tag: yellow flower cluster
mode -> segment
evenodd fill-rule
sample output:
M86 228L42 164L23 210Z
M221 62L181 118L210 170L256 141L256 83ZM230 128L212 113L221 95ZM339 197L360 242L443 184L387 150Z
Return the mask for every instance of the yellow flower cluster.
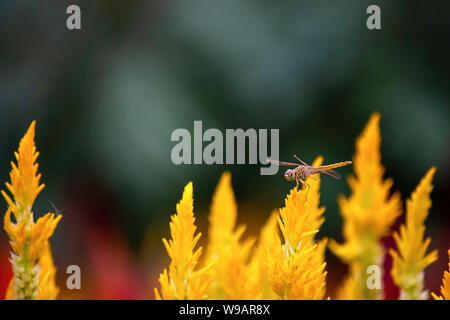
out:
M381 163L380 147L381 139L379 128L379 114L375 112L370 119L362 134L356 141L356 154L353 159L355 175L348 178L348 183L352 191L351 197L339 196L338 201L342 215L344 219L343 234L345 242L341 244L331 240L330 248L336 255L349 265L350 273L338 291L338 299L372 299L381 298L381 290L366 288L367 267L374 265L380 265L383 253L379 240L389 232L390 228L401 213L401 204L399 192L390 196L390 190L393 183L391 179L383 180L384 169Z
M230 173L226 172L222 176L214 193L209 215L209 228L206 254L202 257L202 247L197 247L201 236L195 225L192 182L187 184L170 222L170 240L162 239L170 259L170 266L159 275L160 289L154 288L156 299L325 299L327 270L324 253L328 239L316 239L324 220L325 207L320 206L320 178L318 174L307 178L304 189L293 188L286 197L283 208L273 211L260 233L257 241L251 237L244 237L246 227L237 225L237 206L232 187ZM390 234L391 227L402 211L399 192L391 194L392 180L383 178L384 169L381 164L379 114L374 113L356 143L356 153L353 160L355 174L347 178L352 194L348 197L340 196L338 200L343 222L343 243L330 242L329 247L340 259L349 265L349 272L337 292L337 299L382 299L382 288L369 288L367 281L369 267L380 266L385 253L379 241L382 237ZM53 262L49 240L62 217L49 213L35 221L32 209L37 197L44 187L40 182L37 159L39 155L34 142L36 122L33 122L20 142L6 187L9 192L1 191L8 205L4 218L4 228L10 240L13 276L7 289L6 299L56 299L59 290L55 282L56 269ZM394 237L398 249L389 251L393 259L392 277L401 290L401 299L427 299L428 294L424 287L424 269L437 259L437 250L427 253L431 239L425 237L425 222L431 207L432 180L436 170L433 166L426 174L406 203L406 220ZM431 294L435 300L450 299L450 261L449 270L444 272L440 295ZM323 159L318 156L312 166L321 166Z
M176 205L176 214L172 215L170 225L170 229L172 237L169 241L162 239L171 260L168 273L166 268L158 279L161 286L161 295L156 288L154 290L156 299L175 300L198 300L207 298L207 292L210 281L206 273L208 269L208 266L199 270L195 270L202 252L202 247L194 250L201 236L201 233L195 234L196 229L193 208L193 187L191 182L185 187L181 201Z
M51 251L50 244L47 244L39 260L39 265L41 269L39 276L39 287L37 299L40 300L54 300L58 297L59 289L56 285L55 279L56 273L56 268L54 265L52 256Z
M392 274L395 284L401 288L401 299L411 300L424 299L428 299L428 293L424 290L424 269L433 262L437 260L437 249L427 255L426 252L431 241L430 237L424 241L424 237L425 227L424 223L431 206L431 201L429 196L432 190L432 186L431 182L436 169L434 167L430 169L412 194L410 200L407 200L406 211L406 223L400 227L400 232L394 234L394 238L397 245L398 251L390 250L393 260Z
M314 237L325 220L322 216L325 209L319 206L320 194L320 178L307 179L308 189L300 190L294 188L287 197L284 208L273 212L262 230L257 245L252 238L241 240L246 226L236 227L237 207L231 185L231 176L227 171L221 178L214 194L209 217L210 226L208 247L203 270L194 271L200 255L199 250L193 254L191 249L187 250L180 249L175 252L174 247L193 248L199 237L193 238L193 215L191 207L185 212L190 212L189 217L182 222L176 218L184 213L177 206L177 216L173 216L170 227L173 241L168 244L164 241L171 260L169 275L165 269L159 280L163 296L155 289L156 299L193 299L193 295L187 295L193 286L190 282L193 275L199 281L198 288L209 288L194 298L235 299L323 299L325 294L326 276L324 257L326 239L316 243ZM320 165L323 160L320 156L313 165ZM185 261L193 263L188 268ZM282 235L283 243L281 242L280 231ZM184 256L175 256L182 253ZM191 188L189 183L186 188Z
M168 276L166 271L160 276L161 290L171 292L162 295L164 299L181 298L191 298L184 293L192 289L190 277L198 274L198 287L204 289L196 298L232 299L324 299L326 291L326 266L324 255L328 239L317 240L316 236L325 220L323 216L325 208L320 206L320 175L313 175L307 179L303 189L293 188L287 196L284 207L272 213L262 229L257 243L253 238L242 239L246 226L236 226L237 207L232 188L230 173L224 173L214 194L209 217L209 240L203 269L199 272L194 271L200 255L199 250L193 255L192 250L199 237L193 238L193 218L192 207L187 210L189 217L184 223L177 222L172 216L171 231L174 241L169 245L164 241L172 261ZM379 114L374 113L356 143L356 153L353 160L355 173L347 179L352 192L349 197L339 196L338 201L343 220L344 243L330 242L329 247L341 260L349 265L349 272L336 292L338 299L382 299L381 274L376 274L380 287L369 284L369 270L381 270L382 259L386 253L380 243L382 237L390 234L392 225L402 212L400 193L391 193L392 179L383 179L384 169L381 163L380 145ZM393 258L392 276L396 285L401 287L401 299L427 299L427 293L424 289L424 269L438 258L436 251L426 254L431 239L424 240L425 227L424 223L431 205L430 195L435 167L427 173L406 203L406 221L393 236L398 249L389 251ZM432 294L435 299L450 299L450 272L445 272L440 296ZM188 245L189 251L178 250L176 254L173 246ZM312 166L321 166L323 159L319 156ZM193 262L187 269L186 262L173 263L176 259ZM174 274L175 270L182 273L178 276ZM188 237L181 242L183 234ZM184 256L175 256L183 252ZM155 288L156 296L160 297Z
M272 248L280 246L280 240L278 224L278 220L279 214L278 210L274 210L265 224L262 228L259 237L258 243L253 255L251 264L254 268L251 270L255 276L257 284L258 282L261 293L260 298L270 300L276 299L277 295L272 288L269 278L269 273L267 261L268 248Z
M252 270L258 267L255 263L249 263L251 250L254 244L254 239L250 238L244 241L240 241L247 227L241 226L236 228L237 208L231 184L231 176L227 171L221 178L213 197L209 219L210 224L209 231L209 239L206 263L212 265L209 275L212 280L209 296L218 299L256 299L261 298L256 275ZM255 276L249 277L250 273Z
M273 240L267 250L267 261L269 281L275 293L282 299L306 299L311 300L323 299L325 294L326 278L324 255L327 240L325 239L317 243L314 238L324 220L322 216L325 208L319 207L320 195L319 191L320 185L320 177L315 180L309 177L306 181L307 187L301 190L294 188L287 197L285 201L285 207L280 209L278 220L282 235L283 243L278 239ZM316 166L321 165L323 159L319 157L312 165Z
M339 197L339 203L344 222L343 231L345 243L341 245L334 241L330 242L330 249L345 262L349 265L349 273L337 291L337 299L382 299L382 288L369 288L367 283L368 277L368 268L375 265L381 267L382 258L385 253L379 243L381 237L389 234L390 228L401 212L400 196L397 192L390 196L389 191L392 185L392 180L383 180L384 169L381 165L380 145L381 137L379 130L379 114L374 112L362 134L357 140L354 161L354 168L356 177L350 176L348 180L352 193L348 199L343 196ZM400 232L393 235L397 246L397 251L391 249L390 253L393 259L393 266L391 272L394 282L401 290L400 299L428 299L428 293L424 289L424 269L437 259L437 251L426 254L431 238L424 239L425 227L424 223L431 206L430 194L432 190L431 182L436 169L433 166L427 173L411 196L406 205L406 223L400 227Z
M6 299L56 299L58 292L54 279L56 271L51 256L49 240L62 216L55 217L54 213L49 213L34 222L32 209L35 199L45 186L39 182L42 174L38 174L38 168L37 159L39 155L36 149L34 141L35 133L35 122L33 122L20 142L18 151L15 155L17 163L11 162L12 169L10 175L10 182L5 184L11 194L12 198L3 190L2 194L9 206L4 218L4 228L10 239L10 243L13 250L11 260L14 275L8 287ZM10 218L12 213L16 222Z
M431 293L432 297L436 300L450 300L450 250L448 250L449 262L448 267L448 271L445 271L443 277L442 281L443 283L441 287L441 296L437 296L435 293Z

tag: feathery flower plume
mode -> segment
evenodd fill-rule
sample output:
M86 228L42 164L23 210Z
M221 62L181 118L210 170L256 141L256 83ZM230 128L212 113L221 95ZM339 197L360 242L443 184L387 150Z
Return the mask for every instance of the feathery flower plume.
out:
M348 178L348 183L352 192L351 197L340 196L338 200L341 213L344 219L343 234L345 242L341 244L331 240L330 248L340 259L350 266L350 277L344 285L346 289L339 292L344 293L354 293L349 296L341 296L337 298L348 299L358 298L365 299L375 299L380 298L381 290L368 289L366 283L366 271L368 266L381 264L383 252L379 242L380 238L386 235L392 225L401 212L401 205L400 194L389 195L393 183L391 179L383 180L384 169L381 163L380 147L381 137L379 130L379 121L380 117L378 113L374 113L371 117L362 134L356 141L356 153L353 160L355 175Z
M275 293L282 299L296 299L319 300L324 298L326 283L326 275L324 257L324 252L327 240L325 239L317 243L314 238L324 220L322 215L326 208L319 207L320 197L320 177L315 178L309 177L306 182L310 186L299 190L295 186L285 200L285 207L280 209L278 220L284 242L283 245L278 237L268 243L267 258L268 279ZM318 157L313 165L318 167L322 162L322 158Z
M436 170L433 166L430 169L407 201L406 206L406 223L400 227L400 232L393 235L396 243L398 252L392 249L390 251L393 261L393 265L391 273L395 283L401 290L400 299L409 300L428 299L428 292L423 290L424 286L424 269L437 259L437 249L428 254L426 253L431 240L430 238L424 239L425 227L424 223L428 215L431 204L431 200L429 196L433 188L432 180Z
M448 250L449 260L449 265L448 263L449 271L445 271L443 276L441 290L441 296L437 296L435 293L431 293L432 297L436 300L450 300L450 250Z
M351 275L351 272L350 275L346 275L342 283L338 288L336 292L336 298L339 300L361 300L361 291L359 285Z
M259 290L261 293L261 299L268 300L276 299L277 296L272 289L268 280L268 271L266 263L267 259L267 248L270 248L274 246L280 246L280 241L278 223L278 211L274 210L261 230L256 249L255 248L251 261L251 265L255 268L251 272L258 276Z
M59 292L59 289L56 285L55 281L56 269L54 265L50 247L48 243L45 249L39 260L40 269L38 294L37 299L40 300L55 300Z
M11 162L10 182L5 184L11 194L12 198L4 191L1 192L9 206L4 218L4 228L10 239L10 243L13 250L11 254L11 261L14 275L10 282L6 295L6 299L26 300L39 298L46 299L55 299L59 291L54 284L55 269L52 261L47 259L50 252L49 240L62 216L55 217L54 213L49 213L34 222L32 209L35 199L44 188L44 184L40 184L41 174L38 174L38 168L37 159L39 155L34 142L36 122L32 122L27 132L20 142L18 152L14 152L17 163ZM11 221L11 214L13 214L15 222Z
M157 300L193 300L208 299L207 292L210 281L207 274L209 266L196 270L197 264L202 252L202 246L195 250L195 248L201 236L201 232L195 235L196 229L193 208L193 187L191 181L185 187L181 201L176 205L176 214L171 216L170 228L172 239L168 240L162 239L171 261L168 273L166 268L158 279L161 286L161 295L156 287L154 290L155 296Z
M212 279L212 283L209 291L211 296L217 299L230 299L234 300L247 299L256 299L260 298L260 294L258 284L258 278L256 272L251 272L256 266L249 263L250 253L254 243L254 239L252 238L241 241L241 238L245 231L246 227L241 225L236 228L237 211L237 207L231 184L231 176L229 172L225 172L221 177L213 197L209 219L209 239L206 262L208 264L213 263L209 272Z

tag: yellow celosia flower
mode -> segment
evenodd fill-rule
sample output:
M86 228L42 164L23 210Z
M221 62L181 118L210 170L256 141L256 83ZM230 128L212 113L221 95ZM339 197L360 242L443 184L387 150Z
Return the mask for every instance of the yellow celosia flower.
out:
M56 285L55 281L56 269L53 262L50 245L48 243L45 249L39 260L40 269L38 294L37 299L40 300L55 300L59 292L59 289Z
M6 299L36 299L42 290L49 290L53 292L53 289L42 287L40 274L45 273L40 263L40 259L49 246L48 240L52 235L62 216L55 217L54 213L49 213L34 223L32 207L36 198L45 186L39 182L42 174L38 174L38 168L37 159L39 154L36 149L34 141L35 133L35 122L33 122L19 144L19 150L14 154L18 164L11 162L12 169L10 175L10 183L5 183L14 200L2 190L2 194L9 206L4 218L4 228L10 239L10 243L13 251L11 260L14 274L7 291ZM49 284L54 282L54 273L47 275ZM15 219L15 224L11 219L11 212ZM52 269L47 266L47 270Z
M231 184L231 175L227 172L222 175L213 197L209 219L209 239L205 261L206 268L194 271L201 253L201 248L193 252L201 234L194 237L195 231L192 203L192 185L188 184L170 225L173 241L163 241L172 260L169 271L164 270L159 279L162 295L155 288L155 296L160 299L198 299L202 298L229 299L324 299L326 288L325 251L328 239L317 240L316 236L324 221L323 215L325 208L320 206L320 176L311 176L306 181L306 188L293 188L285 199L285 206L272 214L262 229L255 247L253 238L242 240L245 229L244 225L236 227L237 207ZM367 280L379 275L384 252L379 240L388 234L393 224L401 213L400 193L391 194L392 179L383 179L384 169L381 163L380 145L379 114L374 113L356 142L356 152L353 159L354 174L347 179L352 193L348 198L341 195L338 200L343 222L344 243L330 242L330 249L343 261L349 265L349 272L337 292L337 299L382 299L382 288L372 288L373 284ZM423 270L436 259L436 251L426 254L430 239L424 240L424 223L431 205L429 197L432 188L431 181L436 169L432 168L423 179L407 204L407 221L394 236L399 252L391 251L393 262L392 273L394 280L402 289L402 298L416 299L427 297L423 290ZM435 299L450 299L450 272L445 272L440 297L432 293ZM17 238L13 245L17 248L24 247L25 239ZM320 166L323 159L319 156L312 165ZM26 228L19 223L16 228Z
M330 249L342 260L350 265L350 275L353 279L352 283L360 288L359 296L363 299L372 299L380 297L380 290L369 290L366 285L366 268L371 265L380 265L382 256L382 249L379 244L380 238L388 233L389 229L401 212L401 202L399 193L389 196L390 190L393 183L391 179L383 180L384 169L381 163L380 147L381 137L379 130L379 113L374 113L356 143L356 154L353 160L355 175L348 178L348 183L352 191L351 197L340 196L338 200L341 212L344 219L343 230L344 244L339 244L334 241L330 242Z
M196 229L193 208L193 187L191 181L185 187L181 201L176 205L176 214L171 216L170 228L172 240L162 239L171 260L168 273L166 268L158 279L161 286L161 296L156 288L154 290L156 299L175 300L194 300L207 299L207 292L210 281L207 274L208 267L197 270L195 270L202 252L202 246L195 250L202 233L195 235Z
M266 262L267 260L267 249L276 246L280 246L279 230L278 225L278 211L274 210L261 230L257 246L252 257L251 264L254 268L251 272L257 275L259 286L259 290L261 293L261 299L271 300L277 298L277 296L273 290L268 280L268 271Z
M430 169L412 194L406 205L406 223L400 227L400 232L393 235L399 252L390 249L393 260L392 274L395 284L401 288L401 299L414 300L428 298L428 293L423 291L424 285L424 269L437 259L437 249L427 255L426 252L431 241L430 237L424 240L425 227L424 222L428 215L431 204L431 200L429 196L433 188L432 181L435 171L434 167Z
M277 237L268 243L267 258L268 279L275 293L282 299L323 299L326 287L326 275L324 257L324 252L326 245L326 238L318 243L313 238L324 221L322 215L325 208L319 207L320 197L320 178L308 178L306 182L309 186L300 190L295 186L285 200L285 207L279 210L279 224L284 242L283 245ZM320 156L312 165L317 166L323 162Z
M241 238L245 230L245 226L240 226L236 228L237 208L231 184L231 176L229 172L225 172L222 176L217 187L213 197L209 219L210 224L209 231L209 239L206 263L214 263L209 273L213 280L209 291L212 298L219 299L258 299L262 295L259 291L259 280L257 274L254 270L257 265L249 263L250 253L255 240L251 238L241 242Z
M336 298L339 300L361 300L361 292L360 288L359 283L356 282L354 278L348 275L344 278L344 279L341 285L337 290L336 294Z
M431 293L432 297L436 300L450 300L450 250L448 250L449 259L449 263L448 265L449 271L445 271L443 276L441 290L441 296L437 296L435 293Z

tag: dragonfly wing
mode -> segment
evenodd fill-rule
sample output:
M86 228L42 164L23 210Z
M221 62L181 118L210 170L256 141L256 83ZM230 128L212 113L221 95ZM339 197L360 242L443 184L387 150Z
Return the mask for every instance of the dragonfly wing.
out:
M317 181L319 180L319 176L317 175L321 172L317 172L316 174L313 174L308 177L310 179L315 180L313 181Z
M293 155L294 157L295 158L299 161L304 165L307 166L311 166L305 162L295 155Z
M298 166L301 164L296 163L292 163L280 161L267 159L267 162L273 163L281 166Z
M341 175L338 173L332 170L325 170L317 169L318 173L321 173L326 174L336 179L341 179Z

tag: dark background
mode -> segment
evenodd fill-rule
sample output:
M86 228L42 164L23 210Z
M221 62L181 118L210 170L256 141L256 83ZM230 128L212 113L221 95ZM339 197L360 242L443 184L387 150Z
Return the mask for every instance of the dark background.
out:
M310 163L320 153L329 163L352 159L355 141L373 111L381 112L382 161L386 168L386 177L394 178L394 187L406 199L430 166L437 166L433 204L427 223L427 235L432 236L431 249L439 248L439 260L426 270L427 287L437 291L448 259L446 251L449 246L449 139L450 2L446 1L248 1L229 0L157 1L2 1L0 6L0 181L7 181L14 150L32 120L37 120L37 146L41 154L39 161L45 187L34 208L36 217L55 210L65 215L51 242L63 298L152 298L157 276L169 262L160 239L169 236L169 215L173 213L186 182L194 181L195 210L199 228L206 237L207 212L216 183L224 170L230 170L239 207L239 222L247 223L249 235L255 235L272 210L283 205L285 195L292 186L281 176L260 176L258 165L175 165L170 161L171 131L184 127L193 132L193 120L202 120L204 128L280 129L280 158L290 162L294 153ZM322 185L322 203L328 208L320 235L341 239L341 220L335 197L349 192L345 179L339 181L325 178ZM83 274L82 292L65 291L65 268L71 264L81 265ZM2 232L0 248L3 266L0 271L0 295L10 278L7 237ZM79 4L82 14L82 30L69 32L66 27L66 9L69 4ZM379 4L382 14L382 30L371 31L366 28L366 9L369 4ZM330 292L339 282L346 269L331 254L327 254ZM340 172L345 176L352 168L343 168Z

